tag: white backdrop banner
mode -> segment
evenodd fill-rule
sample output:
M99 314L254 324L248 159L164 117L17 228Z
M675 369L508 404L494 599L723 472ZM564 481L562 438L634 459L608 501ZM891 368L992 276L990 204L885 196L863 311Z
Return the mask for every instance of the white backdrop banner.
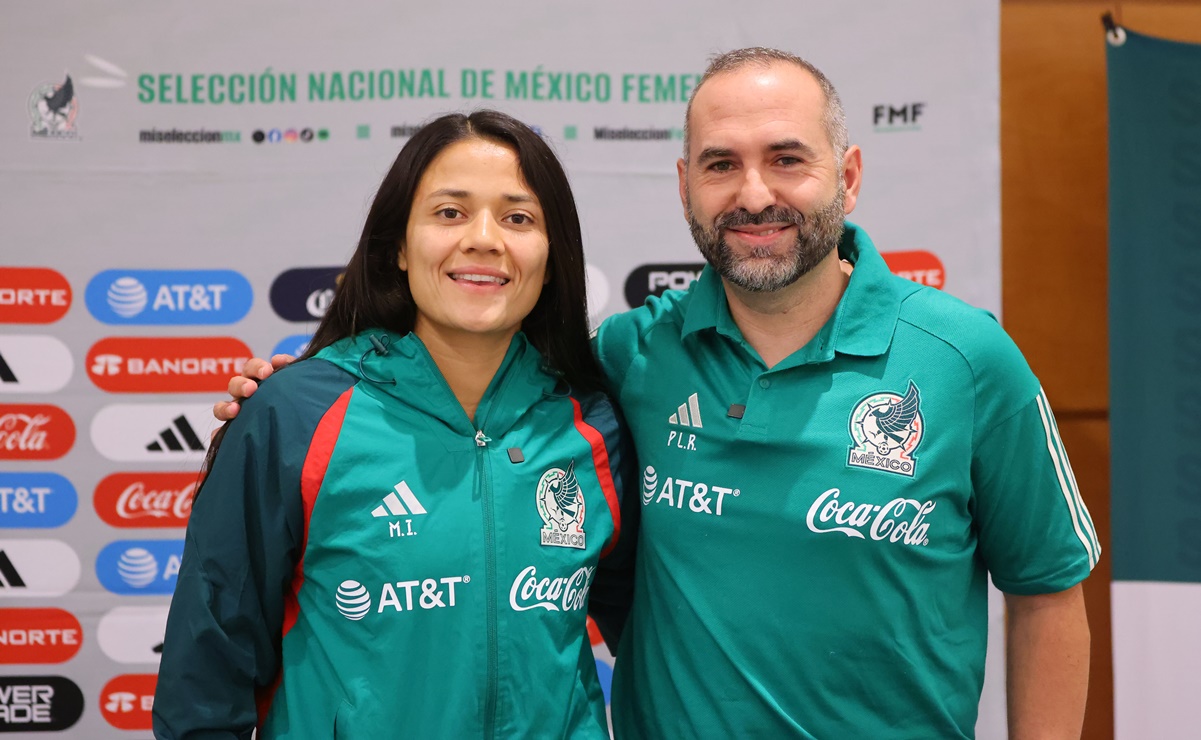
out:
M745 45L775 46L805 56L824 70L842 93L853 141L864 150L865 182L853 220L866 228L895 271L999 312L998 2L813 2L572 3L460 4L212 1L199 6L157 2L86 3L46 0L6 7L0 29L0 381L0 498L0 636L19 641L36 629L58 629L64 644L0 648L5 673L56 688L51 706L26 708L29 730L61 730L64 737L147 736L162 609L169 601L193 477L213 424L206 411L244 357L304 347L356 242L370 199L400 146L423 121L443 112L493 106L529 122L550 141L568 168L583 219L594 320L639 304L651 293L688 284L701 262L681 213L674 165L681 152L684 104L712 54ZM1005 736L997 610L979 736ZM29 554L61 550L71 555L48 562Z

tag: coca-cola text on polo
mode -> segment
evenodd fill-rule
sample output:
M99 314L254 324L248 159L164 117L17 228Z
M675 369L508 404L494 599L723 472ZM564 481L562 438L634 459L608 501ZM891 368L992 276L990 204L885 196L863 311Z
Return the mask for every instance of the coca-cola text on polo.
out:
M1 267L0 272L0 323L46 324L56 322L66 314L71 304L72 292L67 279L55 270L35 267Z
M117 473L107 476L98 483L93 498L94 506L99 517L111 526L125 528L142 528L185 527L188 520L198 476L195 472L178 473Z
M51 405L0 405L0 459L31 460L59 459L70 450L75 440L75 426L70 416L59 407Z

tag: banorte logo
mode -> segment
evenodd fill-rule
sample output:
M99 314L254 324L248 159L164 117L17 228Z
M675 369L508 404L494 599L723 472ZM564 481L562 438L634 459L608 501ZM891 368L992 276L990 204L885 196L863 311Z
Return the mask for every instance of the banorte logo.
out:
M51 608L0 608L0 664L53 664L66 662L78 653L83 641L83 630L77 618L66 610Z
M65 455L74 444L76 431L74 423L70 416L59 407L51 405L0 405L0 460L41 460L56 459Z
M30 267L0 267L0 323L47 324L60 320L69 310L72 300L72 290L66 278L56 271L48 268Z
M881 254L889 268L894 274L917 283L939 289L943 289L945 282L945 272L943 264L939 258L932 252L918 250L914 251L886 252Z
M101 691L99 705L101 713L109 724L115 728L123 730L152 730L152 711L157 680L156 674L123 674L115 677L108 682Z
M121 528L153 528L186 527L198 478L197 473L115 473L106 477L98 483L93 496L93 503L98 516L109 525Z
M192 392L219 393L226 389L229 377L239 373L244 362L254 355L246 344L232 337L112 337L99 340L88 352L85 364L89 377L96 386L109 392L171 393Z

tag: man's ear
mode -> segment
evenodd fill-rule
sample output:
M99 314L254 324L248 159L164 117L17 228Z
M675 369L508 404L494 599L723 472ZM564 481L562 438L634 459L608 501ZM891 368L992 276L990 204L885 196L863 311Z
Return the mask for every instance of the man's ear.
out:
M843 175L840 185L844 190L844 214L850 214L854 209L861 186L862 180L862 151L857 145L851 145L844 154L842 163Z
M679 194L685 218L687 221L689 209L687 195L687 184L686 180L687 170L687 163L685 159L681 158L677 161L677 168L679 184Z

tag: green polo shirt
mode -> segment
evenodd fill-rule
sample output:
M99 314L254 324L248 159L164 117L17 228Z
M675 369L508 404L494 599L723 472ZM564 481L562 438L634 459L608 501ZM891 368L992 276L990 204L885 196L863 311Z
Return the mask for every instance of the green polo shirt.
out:
M1004 592L1031 594L1063 591L1085 578L1099 557L1098 543L1040 385L1020 353L992 316L946 294L893 276L863 231L849 223L839 253L856 267L835 313L808 344L769 370L731 318L720 279L709 267L687 292L669 292L604 323L597 335L598 353L633 432L642 471L642 518L635 605L616 663L612 712L618 738L972 738L983 679L987 632L987 573Z

